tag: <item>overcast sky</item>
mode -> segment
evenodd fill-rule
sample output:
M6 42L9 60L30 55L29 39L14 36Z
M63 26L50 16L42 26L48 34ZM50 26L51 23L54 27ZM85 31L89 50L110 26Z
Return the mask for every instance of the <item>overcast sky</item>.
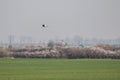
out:
M16 39L24 36L28 36L33 38L33 39L38 41L41 40L47 40L56 37L60 38L71 37L78 35L84 38L96 38L111 39L115 38L120 37L120 0L0 0L0 41L7 41L8 39L8 35L14 35ZM48 25L49 26L45 28L41 28L41 25L44 24Z

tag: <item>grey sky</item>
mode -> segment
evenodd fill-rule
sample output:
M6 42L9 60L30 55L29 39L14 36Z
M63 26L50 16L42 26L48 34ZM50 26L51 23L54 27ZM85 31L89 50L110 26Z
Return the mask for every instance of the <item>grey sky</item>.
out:
M120 0L0 0L0 40L6 40L7 42L8 35L13 35L17 38L19 38L22 36L30 36L34 39L39 41L40 40L47 40L56 37L63 38L68 37L72 37L76 35L87 38L101 38L110 39L120 37ZM48 28L44 29L40 26L44 23L48 25Z

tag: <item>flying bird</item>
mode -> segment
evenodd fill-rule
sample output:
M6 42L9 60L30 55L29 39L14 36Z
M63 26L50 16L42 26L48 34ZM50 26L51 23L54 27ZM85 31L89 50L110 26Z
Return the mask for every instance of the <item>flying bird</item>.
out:
M43 26L44 28L48 26L44 24L42 24L42 28Z

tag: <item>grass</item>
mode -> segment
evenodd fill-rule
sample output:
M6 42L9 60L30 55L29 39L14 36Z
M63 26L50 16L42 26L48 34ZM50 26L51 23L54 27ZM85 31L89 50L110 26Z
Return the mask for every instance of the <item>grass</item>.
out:
M0 80L120 80L120 60L114 59L116 60L106 59L0 59Z

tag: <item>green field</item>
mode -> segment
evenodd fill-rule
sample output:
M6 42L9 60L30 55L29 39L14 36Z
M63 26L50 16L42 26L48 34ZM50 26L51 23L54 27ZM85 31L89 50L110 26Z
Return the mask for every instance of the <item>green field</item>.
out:
M0 59L0 80L120 80L120 60L102 59Z

